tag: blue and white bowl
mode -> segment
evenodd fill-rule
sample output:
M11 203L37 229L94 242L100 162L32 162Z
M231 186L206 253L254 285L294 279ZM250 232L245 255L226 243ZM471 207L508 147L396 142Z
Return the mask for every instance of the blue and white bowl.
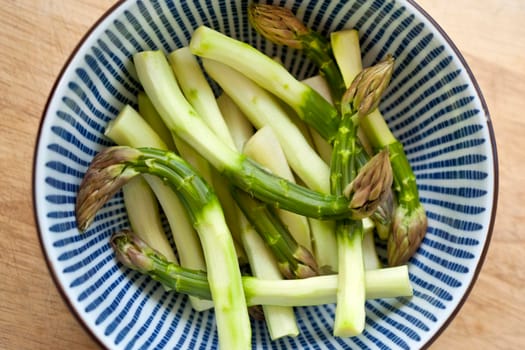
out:
M394 133L403 143L418 180L422 201L428 213L429 225L425 240L409 264L410 277L414 287L414 297L367 301L366 331L360 337L336 338L332 336L334 305L297 308L300 336L272 342L263 323L253 322L253 345L259 349L347 349L351 348L412 349L428 346L448 324L465 300L480 270L490 239L496 207L498 177L495 141L488 111L472 74L455 46L431 18L412 1L364 0L280 1L303 18L307 25L325 34L346 27L359 28L365 66L371 65L390 52L397 60L392 82L380 106ZM112 143L103 135L105 127L125 104L134 104L140 87L130 59L136 51L161 48L167 52L187 44L193 30L201 23L256 46L271 56L279 56L299 79L315 74L315 68L296 51L277 47L258 36L246 21L247 1L169 0L132 0L118 3L93 27L67 62L52 91L41 126L34 167L34 185L35 207L42 245L53 276L68 303L93 335L104 347L115 349L161 348L172 349L215 349L218 344L213 312L194 313L185 296L167 292L157 283L118 264L108 243L109 235L129 225L121 196L117 195L100 211L90 229L79 235L74 218L74 203L78 186L90 161L97 152Z

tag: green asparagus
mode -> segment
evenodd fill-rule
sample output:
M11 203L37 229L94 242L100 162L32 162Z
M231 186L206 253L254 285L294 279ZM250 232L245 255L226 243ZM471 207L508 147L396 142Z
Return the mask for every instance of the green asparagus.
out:
M168 261L161 255L149 247L134 234L128 231L121 231L114 234L111 239L111 244L119 261L127 267L147 274L164 285L168 289L206 299L212 299L206 273L202 271L186 269ZM262 279L245 275L241 278L247 305L308 306L335 303L338 286L338 275L327 275L325 276L317 276L304 279L284 280ZM412 296L413 292L409 277L407 265L366 271L364 282L366 297L368 299L391 298L405 296Z
M358 127L355 122L354 114L366 113L368 105L377 103L390 79L390 75L377 73L375 77L383 84L376 84L371 88L367 80L356 81L345 93L341 102L342 117L338 133L333 145L333 149L331 165L331 186L333 194L339 194L353 191L353 186L369 189L353 197L351 206L355 206L363 216L354 219L359 219L370 216L385 199L385 195L392 186L392 172L388 158L387 150L381 152L359 169L359 158L364 152L360 144L357 134ZM343 336L354 336L359 334L363 331L365 322L365 309L364 282L365 268L363 256L363 225L361 220L344 219L337 221L336 232L338 246L339 266L339 285L334 328L334 335ZM364 91L370 91L373 99L356 99ZM366 186L361 181L367 182Z
M205 26L200 26L193 34L190 44L190 48L193 54L223 63L239 71L255 82L281 99L291 107L303 121L312 126L327 140L332 140L336 134L340 117L338 111L320 95L307 85L300 82L296 79L281 65L253 47L247 44L229 37Z
M270 248L278 262L279 268L284 277L289 279L296 278L304 278L314 276L318 274L318 269L315 260L309 251L297 243L288 230L282 223L276 214L264 203L258 201L245 192L232 187L232 192L236 201L251 224L262 237Z
M249 318L242 285L240 271L231 234L227 226L218 200L208 184L182 159L172 152L148 148L137 149L123 146L114 146L103 150L95 156L83 179L78 192L76 207L77 226L81 229L85 230L101 206L124 184L139 174L151 174L161 178L179 195L187 210L200 239L206 262L209 283L214 305L221 349L250 349L251 333Z
M177 195L160 179L154 176L144 175L143 177L155 195L161 206L168 221L175 246L178 250L178 255L181 265L188 268L205 270L206 266L200 242L184 207ZM139 97L139 106L148 119L142 117L135 109L128 105L123 108L115 119L110 122L105 131L105 135L119 145L134 147L153 147L161 149L167 149L164 141L157 132L163 132L166 128L147 96L143 92ZM149 216L147 210L142 209L147 202L143 199L138 199L132 202L125 202L132 228L142 225L149 225L145 216ZM212 308L213 304L206 300L199 300L190 296L190 301L194 310L202 311ZM146 120L156 121L156 131ZM129 183L123 187L124 199L125 197ZM137 208L134 213L129 213L129 209ZM155 246L152 246L158 250L164 252ZM165 250L172 248L168 245Z
M332 97L335 103L337 109L339 109L342 95L346 89L341 73L333 58L330 42L319 33L306 27L302 21L294 15L290 9L280 6L254 3L250 5L248 12L249 21L258 32L270 41L280 45L288 46L295 49L301 50L319 67L320 73L327 81L329 85Z
M419 194L415 175L405 154L403 146L393 135L376 104L369 104L367 113L362 112L360 117L359 124L369 142L376 150L388 148L394 179L393 189L395 201L391 233L388 235L387 252L388 263L392 266L404 264L415 252L425 236L427 228L427 218L425 210L419 200ZM372 71L359 71L362 65L360 61L349 63L340 58L338 62L341 70L351 76L356 76L355 81L364 80L370 80L369 86L376 84L370 78ZM348 40L343 49L333 50L337 60L338 52L352 51L360 53L359 42L355 40ZM393 70L393 61L391 57L384 62L383 69ZM367 91L355 96L362 100L367 99ZM354 53L353 57L361 57ZM332 45L337 44L333 40Z

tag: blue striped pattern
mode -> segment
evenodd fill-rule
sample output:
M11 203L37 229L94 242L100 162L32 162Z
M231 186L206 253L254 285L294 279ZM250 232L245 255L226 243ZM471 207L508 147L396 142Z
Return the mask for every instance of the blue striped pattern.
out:
M378 0L331 1L319 0L296 1L282 0L280 4L290 7L309 25L325 34L346 27L358 27L365 65L373 64L390 52L396 57L396 67L392 82L380 106L391 128L404 145L417 177L423 204L428 212L429 228L422 246L410 263L410 275L415 291L413 298L368 301L365 334L352 338L334 338L331 334L335 305L296 308L301 334L296 338L287 338L272 342L263 322L252 321L254 349L413 349L425 345L452 313L470 284L486 242L494 193L494 162L488 125L480 99L462 64L448 44L426 19L405 2ZM212 311L195 314L184 296L165 292L156 282L118 265L107 242L111 233L128 225L121 195L117 195L98 213L93 225L85 234L79 235L75 227L74 212L75 195L84 172L95 153L111 143L102 135L106 126L124 104L136 104L135 96L140 89L130 58L134 52L147 49L159 49L168 52L189 42L192 31L202 23L254 45L269 55L279 57L299 79L315 74L315 69L300 53L268 43L249 27L246 16L247 2L173 1L126 1L100 24L98 31L87 39L62 77L54 93L43 123L35 172L37 212L45 251L65 293L76 311L99 340L111 349L217 349L218 340Z

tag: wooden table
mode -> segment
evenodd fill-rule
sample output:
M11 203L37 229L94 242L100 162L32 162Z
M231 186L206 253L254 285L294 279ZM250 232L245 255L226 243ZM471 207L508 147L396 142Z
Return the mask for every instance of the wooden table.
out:
M53 83L64 63L83 35L114 2L109 0L2 0L0 8L0 105L1 109L0 128L1 185L0 216L0 349L91 349L100 347L73 315L62 299L51 277L42 253L33 215L31 186L33 153L42 113ZM500 192L497 218L490 250L479 278L468 300L450 326L433 345L431 349L521 349L525 343L525 333L522 328L525 317L525 270L522 265L525 254L525 231L521 225L525 223L525 207L521 202L525 197L525 92L525 2L521 0L457 0L453 1L419 0L421 4L448 33L464 55L480 84L489 107L498 142L500 179Z

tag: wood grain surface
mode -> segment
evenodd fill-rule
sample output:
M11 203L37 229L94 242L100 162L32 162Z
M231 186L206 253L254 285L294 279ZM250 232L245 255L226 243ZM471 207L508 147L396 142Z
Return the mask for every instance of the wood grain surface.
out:
M42 252L33 214L32 191L32 160L40 121L51 88L64 63L82 37L104 12L115 3L109 0L0 0L0 134L0 184L0 349L99 349L99 345L73 314L62 298L49 272ZM497 139L500 177L498 212L492 241L484 266L469 298L450 325L432 345L430 349L522 349L525 343L525 333L522 326L525 321L525 269L521 266L525 252L525 207L521 201L525 199L525 63L525 0L456 0L452 1L420 0L419 4L444 28L466 58L480 85L488 104Z

